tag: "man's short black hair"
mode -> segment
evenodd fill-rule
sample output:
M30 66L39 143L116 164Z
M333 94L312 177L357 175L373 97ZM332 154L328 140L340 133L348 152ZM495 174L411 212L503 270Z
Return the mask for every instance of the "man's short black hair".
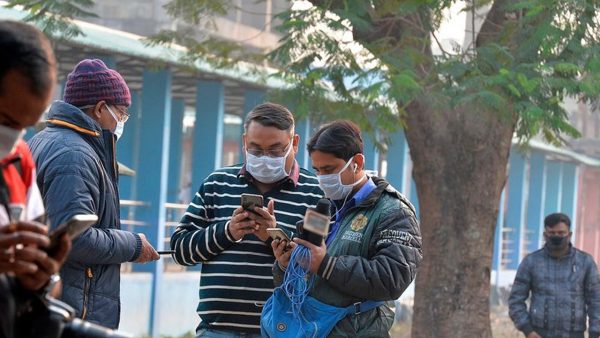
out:
M315 151L319 151L333 155L338 158L348 161L353 156L359 153L363 153L363 142L360 131L357 125L350 121L346 120L339 120L327 124L321 127L311 138L307 144L307 149L310 155Z
M247 114L244 126L246 132L251 122L256 122L263 126L270 127L274 127L280 130L287 131L293 131L294 127L294 118L292 113L285 107L281 105L269 102L266 102L255 107Z
M0 20L0 85L5 75L11 70L16 69L29 80L31 84L31 90L34 94L41 95L45 93L52 85L51 69L55 66L53 55L50 51L50 43L42 32L33 26L25 23L16 21ZM4 89L0 87L0 92Z
M545 228L551 228L555 226L559 223L565 223L570 230L571 226L571 221L569 217L565 214L561 213L553 213L548 215L547 215L544 220L544 224Z

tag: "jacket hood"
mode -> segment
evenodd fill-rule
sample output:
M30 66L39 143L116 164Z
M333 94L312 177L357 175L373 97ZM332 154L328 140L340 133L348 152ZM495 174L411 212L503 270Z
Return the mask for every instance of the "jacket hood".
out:
M365 208L369 208L376 204L382 194L386 193L391 195L400 200L404 204L416 215L416 209L413 205L405 196L400 193L388 182L385 179L374 176L371 176L371 178L376 186L376 187L359 206Z
M63 101L56 101L52 103L47 116L47 121L49 125L58 125L78 131L78 132L92 136L98 136L102 135L102 129L98 122L95 121L80 109Z

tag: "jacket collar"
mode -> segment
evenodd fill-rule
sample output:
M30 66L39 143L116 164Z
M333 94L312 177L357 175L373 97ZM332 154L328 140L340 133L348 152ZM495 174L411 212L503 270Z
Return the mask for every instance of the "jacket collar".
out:
M48 128L61 128L70 129L80 134L83 140L89 144L100 157L107 171L111 173L115 180L118 179L118 173L115 148L116 136L108 130L103 130L98 122L94 120L80 109L72 105L62 101L55 101L51 106L47 118Z
M554 259L561 259L565 258L570 257L575 253L575 250L572 244L573 243L569 243L569 248L568 252L564 256L558 257L552 256L548 247L547 243L545 243L543 249L547 256Z
M102 134L102 130L98 122L97 122L77 107L74 106L63 101L55 101L51 106L48 113L47 120L49 126L56 126L71 129L79 133L94 137L100 137Z
M416 209L409 200L400 193L388 182L385 179L374 176L370 176L376 187L357 207L364 208L369 208L375 205L382 195L382 194L387 193L392 195L400 200L404 204L416 215Z

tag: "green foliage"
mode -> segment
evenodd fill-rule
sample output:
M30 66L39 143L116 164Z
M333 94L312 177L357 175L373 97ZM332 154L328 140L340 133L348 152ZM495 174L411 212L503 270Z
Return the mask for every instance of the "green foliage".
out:
M434 56L423 46L428 46L442 9L450 5L451 1L387 1L370 6L368 2L342 1L315 1L317 7L286 13L284 23L287 32L280 47L270 55L270 59L300 82L298 86L313 87L312 90L300 90L297 86L283 98L296 95L319 96L320 100L304 99L297 103L302 107L301 111L315 111L319 116L338 117L340 112L327 112L327 90L314 90L319 85L334 91L336 99L349 103L354 113L344 110L345 115L363 122L371 130L374 126L389 129L390 120L397 126L406 106L414 100L430 100L440 109L456 109L468 106L472 111L493 110L506 117L510 121L517 117L516 134L523 141L541 133L548 141L559 144L563 141L563 135L576 137L580 134L568 122L568 116L561 104L566 96L574 96L590 103L600 95L598 81L600 4L590 0L523 0L505 9L503 15L514 18L500 26L495 37L477 45L472 50ZM334 36L348 32L351 26L355 39L369 52L367 56L347 52L347 46ZM331 77L337 74L343 74L351 83ZM368 118L358 119L360 107ZM326 11L337 14L328 16ZM318 71L314 63L319 63ZM286 26L286 22L295 22Z
M294 106L297 113L312 116L315 120L345 117L360 122L365 130L379 128L390 130L402 126L407 107L414 101L423 100L441 110L468 108L472 111L492 110L512 121L517 121L516 134L524 141L538 134L555 143L561 143L564 135L577 136L578 132L568 123L568 116L560 104L566 96L577 97L584 101L598 104L600 95L600 2L593 0L527 0L500 2L490 0L477 2L477 8L466 6L462 11L472 11L491 4L495 15L488 15L484 26L494 27L478 36L475 44L466 50L444 51L439 55L433 55L431 45L440 45L435 34L445 10L458 1L452 0L384 0L364 1L342 0L312 0L314 6L274 13L281 24L276 29L283 34L278 47L269 51L246 50L242 43L214 39L208 35L193 34L193 27L216 28L212 18L239 9L233 0L171 0L165 7L169 14L187 24L190 29L163 31L148 41L152 44L179 44L189 48L184 60L191 65L197 62L209 62L216 67L234 67L241 62L268 63L281 71L275 75L287 80L290 86L272 94L273 98ZM68 34L77 34L77 30L68 24L68 17L94 15L85 10L93 4L92 0L49 1L13 0L10 5L22 5L32 13L29 19L44 21L50 30L65 29Z
M189 23L197 25L201 23L205 23L208 21L212 21L212 18L217 15L225 15L228 11L234 7L231 1L215 0L173 0L166 5L165 8L168 14L174 17L179 18Z
M47 35L57 38L68 38L78 36L83 34L81 30L72 22L72 18L83 18L98 17L95 13L90 10L93 6L95 2L94 0L70 0L66 1L62 0L8 0L8 7L22 6L24 10L31 12L24 20L30 22L37 24Z

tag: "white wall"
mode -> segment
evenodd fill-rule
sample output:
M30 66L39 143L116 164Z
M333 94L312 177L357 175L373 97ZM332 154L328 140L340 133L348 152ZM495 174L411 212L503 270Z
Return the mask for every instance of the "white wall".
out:
M160 325L159 336L180 336L188 332L194 332L199 320L196 310L198 302L199 272L186 272L182 273L164 273L161 294L161 298L158 302L159 306ZM150 310L151 278L151 273L123 273L121 277L121 299L122 305L120 331L132 334L136 337L148 334Z

